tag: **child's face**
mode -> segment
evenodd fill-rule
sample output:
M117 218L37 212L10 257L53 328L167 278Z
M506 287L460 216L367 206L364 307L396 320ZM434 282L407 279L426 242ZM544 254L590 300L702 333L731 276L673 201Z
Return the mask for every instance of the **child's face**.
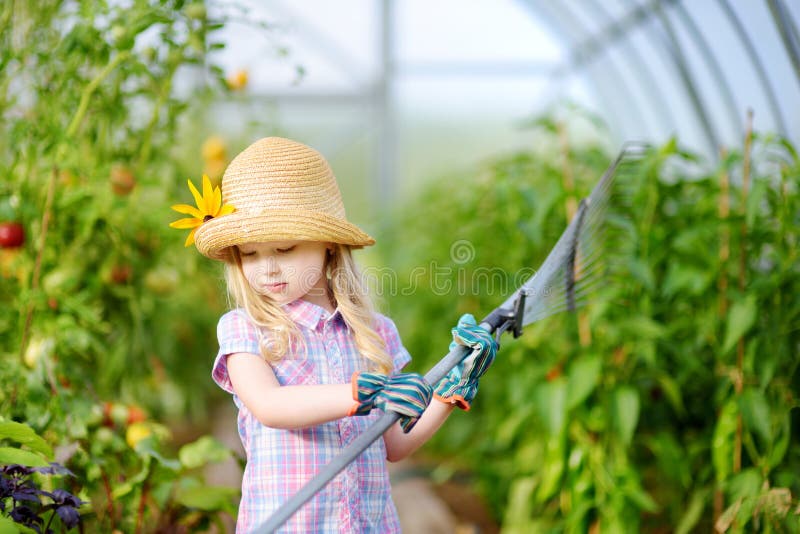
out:
M301 298L332 311L325 271L327 243L304 241L273 241L275 242L249 243L238 246L240 254L243 272L251 287L258 293L280 304L285 304Z

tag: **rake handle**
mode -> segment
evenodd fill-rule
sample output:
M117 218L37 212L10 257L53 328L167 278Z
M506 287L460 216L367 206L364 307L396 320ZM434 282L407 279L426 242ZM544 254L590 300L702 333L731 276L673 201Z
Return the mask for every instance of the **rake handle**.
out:
M390 411L383 415L348 445L328 464L324 467L295 494L278 508L257 531L265 533L273 532L284 523L302 506L375 441L379 438L400 418L399 414ZM425 380L430 384L434 384L446 376L448 372L464 359L469 351L468 347L457 345L424 375ZM479 325L491 333L499 326L490 324L502 318L493 312Z

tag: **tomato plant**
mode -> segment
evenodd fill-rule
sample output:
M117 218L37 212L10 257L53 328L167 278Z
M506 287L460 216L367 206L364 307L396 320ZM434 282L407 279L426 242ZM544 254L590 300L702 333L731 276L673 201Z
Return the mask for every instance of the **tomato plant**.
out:
M229 91L224 74L208 53L222 45L215 36L226 21L212 18L203 2L172 0L122 2L58 1L26 2L15 0L0 3L0 228L0 424L25 423L51 449L32 451L29 442L2 443L17 451L0 464L57 461L74 475L64 479L65 490L81 499L80 518L87 531L169 531L202 528L235 511L236 489L207 487L199 468L231 453L205 437L189 446L170 429L195 423L194 436L205 431L208 395L216 390L207 375L215 343L213 326L223 305L214 267L185 251L180 234L169 229L170 205L184 193L186 179L202 170L201 148L181 139L182 120L201 111L209 96ZM202 79L204 83L176 91L178 79ZM214 162L225 165L218 150Z

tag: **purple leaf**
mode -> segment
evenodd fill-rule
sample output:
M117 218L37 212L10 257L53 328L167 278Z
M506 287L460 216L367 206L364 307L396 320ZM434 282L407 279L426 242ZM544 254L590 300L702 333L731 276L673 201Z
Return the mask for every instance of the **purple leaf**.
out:
M57 510L57 512L62 521L67 528L70 529L77 526L80 521L80 516L77 510L70 506L60 506Z

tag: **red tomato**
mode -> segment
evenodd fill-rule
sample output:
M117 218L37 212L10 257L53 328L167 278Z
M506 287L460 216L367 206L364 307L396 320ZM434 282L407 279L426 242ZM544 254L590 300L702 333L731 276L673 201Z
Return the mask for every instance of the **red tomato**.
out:
M562 375L562 365L559 363L554 366L547 372L545 377L548 382L552 382L558 378Z
M123 165L116 165L111 169L110 181L113 193L119 196L128 196L136 185L136 179L130 169Z
M135 405L128 406L128 411L127 424L130 425L136 423L140 423L146 420L146 415L144 411L139 407Z
M110 275L111 281L115 284L122 285L128 283L131 277L132 271L131 266L124 264L119 265L114 265L111 269Z
M0 247L5 248L15 248L23 245L25 241L25 234L23 226L17 222L4 222L0 224Z

